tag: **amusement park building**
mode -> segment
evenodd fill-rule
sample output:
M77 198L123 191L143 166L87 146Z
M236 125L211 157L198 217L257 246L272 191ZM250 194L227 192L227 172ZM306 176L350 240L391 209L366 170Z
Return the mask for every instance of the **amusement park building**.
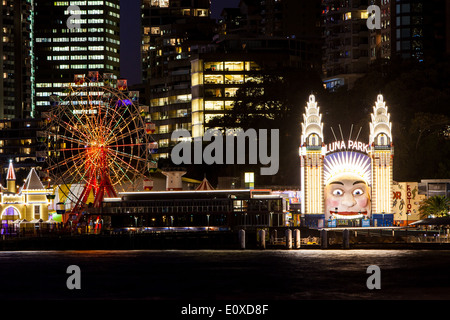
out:
M371 118L369 139L368 143L357 141L359 133L355 140L350 136L348 140L343 139L326 144L324 134L324 127L319 107L314 95L311 95L305 111L302 126L300 153L301 165L301 185L302 211L307 222L317 226L323 226L336 224L341 225L362 226L369 224L376 225L387 220L392 226L393 220L393 160L394 152L392 132L392 125L388 108L381 94L377 97Z
M16 177L14 171L13 163L11 162L8 168L7 177L7 188L1 187L0 210L2 224L10 224L14 221L20 220L23 221L24 219L29 222L38 221L48 221L48 208L49 202L47 195L53 193L44 187L35 169L33 167L29 173L23 184L20 188L16 184Z

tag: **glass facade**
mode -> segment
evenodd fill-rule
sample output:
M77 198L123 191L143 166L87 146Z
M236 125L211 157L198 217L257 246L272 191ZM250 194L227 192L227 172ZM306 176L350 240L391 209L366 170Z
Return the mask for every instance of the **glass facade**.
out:
M232 108L235 101L237 92L242 85L250 81L257 83L262 81L258 73L261 69L260 65L254 61L246 61L242 60L232 61L207 61L204 59L196 59L191 61L192 91L197 94L193 94L192 111L192 137L200 137L208 128L208 122L213 118L223 116L225 111Z
M101 74L108 73L113 74L117 79L120 75L120 30L119 26L120 16L120 9L119 0L110 0L106 1L37 1L35 13L36 42L35 46L36 62L36 108L40 113L50 106L49 96L56 95L63 99L67 95L66 91L69 84L74 84L74 74L83 74L88 75L89 71L97 71ZM71 6L78 6L79 10L75 9Z
M0 2L0 8L2 13L0 23L1 27L0 46L0 74L3 78L0 82L0 118L4 119L23 118L28 117L33 115L34 107L33 93L34 73L34 63L33 40L34 28L33 24L34 18L34 0L23 1L4 0Z

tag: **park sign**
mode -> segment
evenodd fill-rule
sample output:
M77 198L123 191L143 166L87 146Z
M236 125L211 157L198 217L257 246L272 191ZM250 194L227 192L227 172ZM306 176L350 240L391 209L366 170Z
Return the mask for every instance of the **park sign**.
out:
M355 151L363 153L368 154L370 150L370 145L362 142L352 140L348 140L347 142L343 140L339 141L335 141L326 145L326 149L325 152L326 154L339 151Z

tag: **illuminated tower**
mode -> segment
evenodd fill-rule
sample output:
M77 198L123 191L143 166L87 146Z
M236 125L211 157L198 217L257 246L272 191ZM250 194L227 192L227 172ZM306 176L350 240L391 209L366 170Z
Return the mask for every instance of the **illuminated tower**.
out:
M12 161L10 161L7 173L7 179L6 177L7 183L7 188L8 192L12 193L16 193L16 178Z
M304 115L304 120L302 124L302 130L300 151L301 165L301 183L302 205L302 213L309 214L323 214L324 210L323 205L324 186L323 163L324 142L322 116L319 112L319 108L314 95L310 95Z
M393 159L394 151L392 137L392 124L390 121L390 115L387 107L382 95L380 94L377 98L371 117L369 143L371 147L369 155L372 159L372 209L373 213L391 213L392 204L393 168Z
M169 191L180 191L183 189L182 180L182 176L186 174L186 171L182 168L175 168L171 169L167 168L162 171L162 174L166 176L166 190Z

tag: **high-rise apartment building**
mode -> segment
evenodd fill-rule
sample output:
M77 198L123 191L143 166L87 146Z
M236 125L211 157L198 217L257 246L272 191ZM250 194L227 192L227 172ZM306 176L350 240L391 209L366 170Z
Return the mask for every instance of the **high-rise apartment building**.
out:
M313 40L317 40L321 38L321 0L266 0L259 2L261 6L261 15L262 19L261 24L263 34L270 36L291 37Z
M303 28L304 32L295 31L293 27L297 21L292 13L289 25L285 22L277 28L271 28L278 24L278 14L265 17L265 10L269 4L255 0L240 1L239 8L225 8L218 24L209 18L209 1L182 1L178 0L164 1L144 1L142 8L143 45L142 49L144 77L152 121L155 125L154 139L159 143L157 157L167 157L174 142L170 140L172 132L178 129L188 129L193 137L201 137L209 127L208 123L212 118L223 115L233 107L237 92L246 82L259 80L254 77L281 67L308 68L320 68L320 46L321 34L313 27ZM276 4L276 11L299 10L298 14L306 14L297 6L295 1L286 0L281 8ZM320 17L320 1L311 1L316 4L309 12L312 16ZM310 8L312 3L300 1L303 6ZM269 21L271 33L266 33L266 28Z
M53 1L35 0L35 29L36 107L38 111L44 111L50 104L50 95L56 95L63 99L67 94L67 86L74 83L74 76L78 74L87 76L90 71L97 71L101 74L110 74L117 79L120 75L120 29L119 25L120 17L120 0L85 1Z
M393 54L398 56L403 59L413 59L417 61L434 60L438 60L450 54L450 0L396 0L394 9L396 14L392 20L393 30L392 36L394 40L393 45Z
M214 22L210 17L210 0L143 0L141 8L142 14L142 27L143 36L142 40L143 82L151 85L152 79L159 78L163 78L169 76L169 63L173 61L180 62L188 57L191 44L201 41L210 41L214 31Z
M393 0L378 0L380 5L381 13L381 28L379 32L380 34L380 38L378 43L380 43L379 50L379 57L382 59L390 59L392 56L392 13L394 12L393 7L394 3Z
M354 81L359 76L368 70L369 60L369 30L366 23L368 15L367 11L368 5L368 0L325 0L323 3L324 48L323 53L323 73L327 86L331 87Z
M323 70L324 81L328 89L344 85L350 86L359 77L364 75L371 63L382 60L398 59L421 62L426 61L438 61L450 55L450 0L324 0L323 5L324 44ZM372 5L379 6L379 27L369 29L367 25L368 9Z
M370 0L368 5L377 5L380 9L379 16L377 18L380 23L379 28L375 28L369 31L369 59L370 63L377 61L383 60L387 60L391 59L392 55L392 43L391 45L392 37L392 13L395 13L395 8L393 9L394 4L395 6L395 1L389 0Z
M177 129L184 129L191 130L191 103L192 99L191 88L191 64L190 59L191 55L200 45L211 43L215 30L215 22L210 17L210 0L142 0L142 28L143 36L142 47L143 79L145 90L144 99L149 102L152 121L155 125L154 139L158 142L159 153L154 157L163 157L168 154L164 150L169 147L171 133Z
M32 115L34 107L32 85L34 80L33 55L33 12L34 0L4 0L0 2L0 10L2 14L0 18L0 74L2 78L0 82L0 119L26 118Z

